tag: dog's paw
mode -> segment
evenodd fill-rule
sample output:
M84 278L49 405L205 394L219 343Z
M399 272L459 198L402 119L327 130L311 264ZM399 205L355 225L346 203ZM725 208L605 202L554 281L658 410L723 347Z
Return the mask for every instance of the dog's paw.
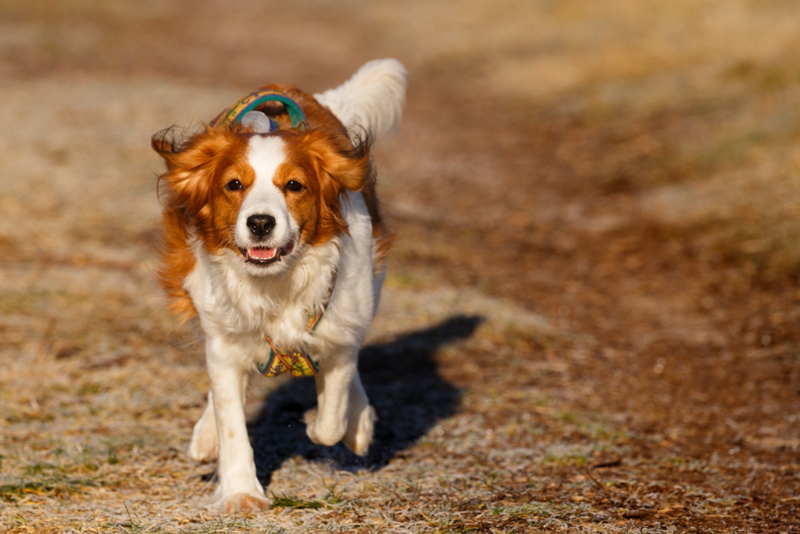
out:
M332 446L341 441L345 434L346 428L343 422L331 425L325 425L323 421L318 416L318 410L315 408L306 412L303 420L307 426L307 434L313 443L326 446Z
M311 426L316 420L318 411L317 408L313 408L307 411L306 411L303 417L303 421L307 426Z
M374 424L377 419L376 413L372 406L368 405L359 413L350 419L347 431L344 437L344 442L347 447L356 454L363 457L367 452L373 437Z
M219 506L219 511L223 514L255 512L268 509L270 505L266 498L260 495L248 493L240 493L223 499Z
M209 425L206 419L202 419L195 425L188 453L189 457L194 461L203 462L207 462L215 460L218 455L218 438L216 426L213 419Z
M215 436L213 440L197 440L193 439L189 447L188 454L191 460L203 463L214 461L218 456L218 444Z

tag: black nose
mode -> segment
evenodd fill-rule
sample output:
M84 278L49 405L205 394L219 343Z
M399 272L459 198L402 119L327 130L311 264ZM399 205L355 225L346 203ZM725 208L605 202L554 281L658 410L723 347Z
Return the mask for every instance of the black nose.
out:
M275 226L276 223L275 218L269 215L253 215L248 217L246 223L251 232L258 238L262 238L269 234Z

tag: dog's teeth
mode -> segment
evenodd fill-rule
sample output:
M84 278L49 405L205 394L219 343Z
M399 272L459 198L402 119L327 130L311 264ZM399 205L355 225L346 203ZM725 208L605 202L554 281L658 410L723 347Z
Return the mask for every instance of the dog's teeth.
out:
M269 260L274 258L277 254L277 250L273 248L272 249L260 248L251 248L248 252L249 257L256 260Z

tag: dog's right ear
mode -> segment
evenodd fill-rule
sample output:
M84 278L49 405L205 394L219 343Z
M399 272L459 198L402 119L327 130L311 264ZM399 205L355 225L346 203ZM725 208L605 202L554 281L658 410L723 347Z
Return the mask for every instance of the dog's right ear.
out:
M207 208L210 189L219 155L230 141L231 136L230 132L207 128L182 142L177 141L175 134L171 128L154 134L150 145L166 162L167 172L160 177L160 184L170 203L183 210L191 217L203 216L202 211Z
M177 140L174 126L160 131L153 135L151 139L151 147L165 160L168 170L174 169L176 165L176 155L181 152L180 144Z

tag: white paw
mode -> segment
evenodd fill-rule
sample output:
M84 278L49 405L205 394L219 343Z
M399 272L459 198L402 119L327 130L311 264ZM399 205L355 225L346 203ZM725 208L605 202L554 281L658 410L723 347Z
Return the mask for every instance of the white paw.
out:
M344 438L344 442L347 447L356 454L363 457L367 452L373 436L374 424L377 419L376 413L372 406L367 405L360 413L350 418L349 424Z
M303 420L307 426L307 434L313 443L328 446L332 446L341 441L344 436L346 429L344 421L338 422L334 422L334 424L324 424L325 422L318 417L318 410L315 408L306 412Z
M256 512L261 510L265 510L269 508L270 504L264 496L251 493L239 493L223 499L219 507L219 511L223 514Z
M308 426L312 425L316 419L318 411L316 407L306 411L303 417L303 422Z
M207 462L215 460L218 455L218 436L215 422L212 418L210 421L204 417L197 422L194 428L192 438L188 452L190 458L195 461L202 462Z

